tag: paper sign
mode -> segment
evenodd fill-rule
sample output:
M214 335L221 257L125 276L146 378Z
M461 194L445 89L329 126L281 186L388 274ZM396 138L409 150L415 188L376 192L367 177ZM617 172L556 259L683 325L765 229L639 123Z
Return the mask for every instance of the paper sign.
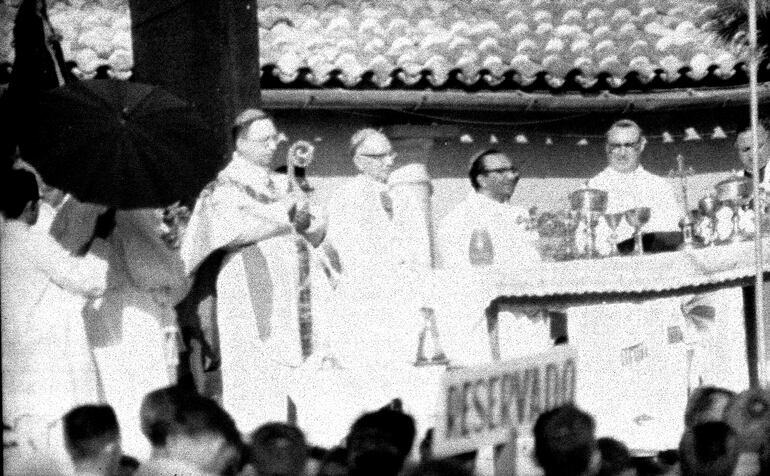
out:
M450 370L445 374L442 384L434 436L434 453L441 457L475 450L483 446L502 444L508 440L511 428L517 427L520 434L528 433L540 414L549 409L574 401L577 375L575 350L567 346L558 346L546 352L520 358L478 366Z

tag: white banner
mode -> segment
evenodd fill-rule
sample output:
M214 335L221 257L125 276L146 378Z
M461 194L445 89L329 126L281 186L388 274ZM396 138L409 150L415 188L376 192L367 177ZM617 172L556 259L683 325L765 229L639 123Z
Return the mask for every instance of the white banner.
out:
M512 428L517 426L520 435L528 432L541 413L549 409L574 401L577 375L576 351L568 346L559 346L545 352L507 361L450 370L445 374L439 399L434 438L434 453L441 457L475 450L481 447L505 443L508 439Z

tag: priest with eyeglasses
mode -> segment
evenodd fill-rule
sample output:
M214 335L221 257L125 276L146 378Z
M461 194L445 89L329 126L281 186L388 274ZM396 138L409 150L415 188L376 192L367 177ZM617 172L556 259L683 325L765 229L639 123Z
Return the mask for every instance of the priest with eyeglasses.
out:
M485 287L486 270L492 269L521 276L529 269L540 266L541 258L537 248L537 232L528 229L529 214L526 208L511 201L520 177L520 171L508 154L496 149L485 149L471 156L468 173L471 189L466 197L441 220L437 235L437 242L442 270L449 283L460 283L460 289L470 297L461 307L452 301L450 291L439 310L443 344L451 362L469 365L489 362L495 350L490 344L484 308L489 302L469 302L484 294L484 290L470 291L474 286ZM504 360L544 351L552 346L550 314L534 308L529 312L502 312L498 322L500 358ZM466 312L466 308L474 308L481 312Z
M608 193L607 213L623 212L629 209L640 207L650 207L650 221L643 226L646 232L656 232L678 231L682 210L673 187L669 181L648 171L641 163L641 157L647 144L641 128L635 121L623 119L614 123L607 132L605 149L608 163L607 167L588 182L588 187L602 190ZM602 254L608 254L609 238L610 230L602 220L597 229L597 247ZM634 229L624 220L617 229L617 236L619 240L630 238Z

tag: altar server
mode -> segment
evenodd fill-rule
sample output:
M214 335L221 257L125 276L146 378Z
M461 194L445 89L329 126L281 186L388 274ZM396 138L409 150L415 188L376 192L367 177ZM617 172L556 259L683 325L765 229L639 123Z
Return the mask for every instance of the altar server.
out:
M270 165L281 138L271 118L261 110L247 109L236 118L234 129L235 150L231 161L203 191L197 201L181 246L181 250L187 272L199 275L215 260L213 295L216 299L216 325L221 349L222 395L223 406L233 416L241 432L249 432L266 421L287 419L287 390L292 366L299 365L301 357L296 315L286 303L296 303L295 288L288 283L296 273L295 245L291 235L294 229L316 246L322 241L326 229L312 217L308 206L298 205L299 196L282 194L273 182ZM276 242L281 237L290 239Z

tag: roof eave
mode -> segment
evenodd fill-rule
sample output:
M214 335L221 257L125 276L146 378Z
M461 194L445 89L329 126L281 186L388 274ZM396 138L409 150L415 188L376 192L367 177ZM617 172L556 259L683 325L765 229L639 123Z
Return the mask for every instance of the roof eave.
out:
M748 104L750 95L748 87L693 89L640 93L631 93L620 95L607 92L591 96L574 93L557 94L541 93L530 93L521 91L499 92L426 91L394 90L297 89L265 89L261 91L263 108L273 110L364 110L387 109L410 110L471 110L572 112L580 111L615 112L642 111L658 111L689 108L700 109L708 107L722 107ZM770 83L762 83L758 89L759 103L770 100Z

